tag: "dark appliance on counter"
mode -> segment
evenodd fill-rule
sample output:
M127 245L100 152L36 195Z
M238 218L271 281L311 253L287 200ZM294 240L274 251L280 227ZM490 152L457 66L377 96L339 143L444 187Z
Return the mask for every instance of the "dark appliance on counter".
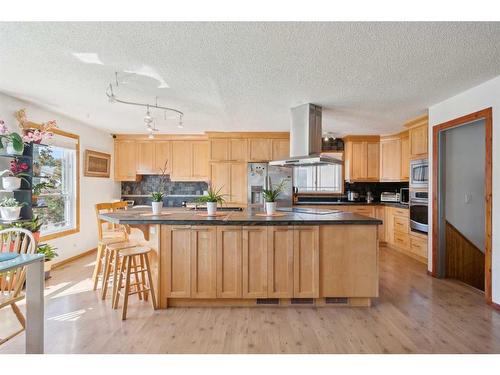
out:
M399 203L400 201L400 193L392 192L382 192L381 195L380 201L382 202Z
M428 192L418 191L411 191L410 194L409 204L410 208L410 227L412 231L424 233L428 233Z
M409 203L409 189L407 188L401 188L400 191L400 203L408 205Z
M420 159L418 160L412 160L410 163L410 176L409 187L411 188L426 189L428 186L428 159Z

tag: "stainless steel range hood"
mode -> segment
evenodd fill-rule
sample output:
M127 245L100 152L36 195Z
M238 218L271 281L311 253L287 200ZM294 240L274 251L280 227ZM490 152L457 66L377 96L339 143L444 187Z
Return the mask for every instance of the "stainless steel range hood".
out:
M290 131L290 159L271 161L268 165L281 166L310 166L332 164L342 164L341 160L324 155L321 155L322 145L322 107L309 103L291 109L291 117L292 119Z

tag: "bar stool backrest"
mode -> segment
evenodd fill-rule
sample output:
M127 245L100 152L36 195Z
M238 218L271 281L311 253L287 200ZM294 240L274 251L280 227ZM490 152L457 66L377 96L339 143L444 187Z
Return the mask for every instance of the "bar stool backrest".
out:
M123 201L107 203L99 203L95 205L96 216L97 220L98 232L98 239L99 241L103 239L103 235L105 231L109 231L112 230L114 231L122 229L125 235L127 234L126 228L124 226L108 222L100 218L99 214L114 212L118 210L127 208L127 203Z

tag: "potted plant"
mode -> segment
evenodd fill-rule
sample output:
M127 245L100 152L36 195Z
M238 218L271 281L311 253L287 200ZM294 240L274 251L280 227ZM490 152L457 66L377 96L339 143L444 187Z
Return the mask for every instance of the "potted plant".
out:
M7 198L7 197L0 201L0 215L3 220L10 221L18 220L20 217L20 209L27 203L22 203L18 202L15 198L11 197Z
M24 147L24 143L22 137L18 133L14 132L10 132L4 122L4 121L0 120L0 151L6 150L4 152L8 154L19 155L23 153Z
M57 124L55 120L52 120L41 124L39 128L23 128L23 133L22 140L26 143L32 142L36 144L41 144L43 141L52 139L54 133L50 130L57 128Z
M29 181L25 178L30 176L30 174L26 172L29 170L29 166L26 162L21 162L17 159L11 160L9 169L4 170L0 172L0 176L2 176L2 182L3 188L7 191L11 192L15 190L20 188L21 184L21 180L26 181L29 185Z
M164 193L160 192L153 192L152 194L151 192L152 204L152 210L154 215L156 215L160 214L163 206L163 201Z
M40 254L44 254L45 256L44 270L45 272L45 280L49 279L50 277L50 273L53 259L59 255L56 252L57 248L49 244L39 244L38 246L37 253Z
M206 203L207 207L207 213L210 217L216 215L217 206L218 202L221 206L225 202L224 195L220 193L222 189L222 186L217 190L212 188L211 185L208 190L207 194L202 196L197 199L197 202Z
M267 188L262 190L263 197L265 201L265 209L267 215L273 215L276 211L276 200L283 191L286 185L286 181L282 180L280 183L273 188L271 183Z

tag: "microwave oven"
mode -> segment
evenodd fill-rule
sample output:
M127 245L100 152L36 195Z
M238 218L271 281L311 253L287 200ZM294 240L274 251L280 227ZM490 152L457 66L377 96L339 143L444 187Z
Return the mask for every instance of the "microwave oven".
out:
M410 188L428 188L428 173L429 175L428 160L426 159L421 159L419 160L412 160L410 163L410 177L409 184Z

